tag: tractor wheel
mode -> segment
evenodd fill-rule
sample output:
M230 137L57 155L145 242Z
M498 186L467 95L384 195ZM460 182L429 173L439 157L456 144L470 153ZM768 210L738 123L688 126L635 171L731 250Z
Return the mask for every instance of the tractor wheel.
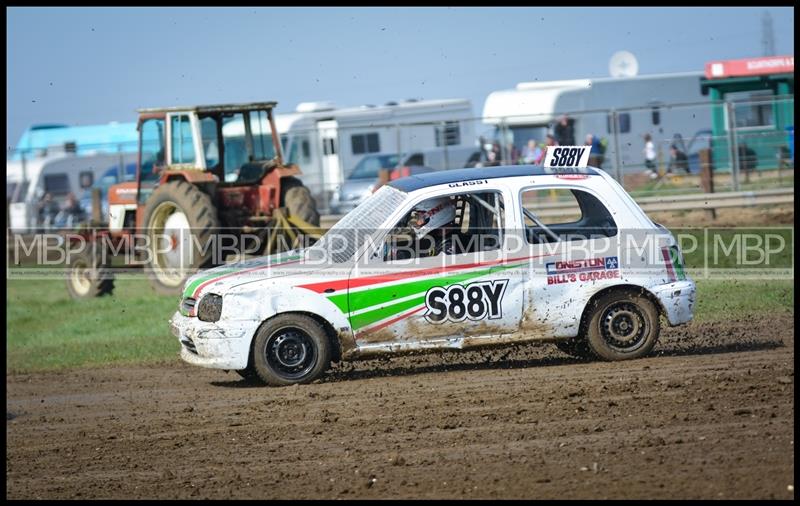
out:
M103 256L99 247L89 244L85 250L73 256L70 260L66 282L68 292L72 299L87 299L112 294L114 286L114 275L103 262Z
M314 226L318 227L320 223L320 219L315 200L311 195L309 190L299 179L292 177L285 177L280 180L281 193L280 206L287 208L289 216L297 217Z
M143 222L150 241L150 246L146 266L150 282L157 293L168 295L179 295L184 283L188 276L198 269L210 266L213 260L214 243L210 242L220 226L217 210L210 197L196 186L182 180L167 182L156 188L146 202Z

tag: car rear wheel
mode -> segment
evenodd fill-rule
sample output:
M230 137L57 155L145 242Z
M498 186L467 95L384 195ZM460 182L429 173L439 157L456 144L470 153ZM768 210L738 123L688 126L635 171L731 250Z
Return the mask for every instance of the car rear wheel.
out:
M653 302L643 294L630 290L616 290L605 294L593 301L586 324L585 333L588 345L592 352L602 359L614 361L638 358L647 355L654 347L658 339L660 331L659 313Z
M308 316L297 314L279 315L263 324L256 335L253 350L253 363L258 377L267 384L274 386L281 386L308 383L318 378L329 368L331 361L331 347L325 330L317 321Z

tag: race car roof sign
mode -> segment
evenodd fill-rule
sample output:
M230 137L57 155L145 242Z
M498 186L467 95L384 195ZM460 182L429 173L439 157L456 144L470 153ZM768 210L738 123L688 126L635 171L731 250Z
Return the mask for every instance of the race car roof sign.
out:
M705 68L705 75L707 79L716 79L732 77L762 75L769 74L794 73L794 60L793 56L777 56L741 59L736 60L716 61L706 63Z
M546 172L550 172L560 169L565 169L586 168L588 164L591 148L591 146L585 145L583 146L554 146L548 147L545 158L543 167Z

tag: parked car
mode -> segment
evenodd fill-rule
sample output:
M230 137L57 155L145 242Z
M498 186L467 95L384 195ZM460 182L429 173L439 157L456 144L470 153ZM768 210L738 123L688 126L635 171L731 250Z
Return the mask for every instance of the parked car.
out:
M505 345L532 341L553 342L568 355L614 361L644 357L654 348L659 335L662 315L670 326L689 322L693 316L695 284L684 272L682 255L673 234L651 220L617 182L601 170L591 168L559 169L523 165L439 171L389 181L332 227L312 247L204 271L186 282L178 311L171 317L171 330L180 342L182 360L199 366L231 370L274 386L307 383L320 377L332 362L399 353ZM576 217L555 219L546 204L555 191L573 199Z
M392 169L398 166L400 159L398 154L382 154L363 157L333 195L329 206L331 214L344 214L352 210L372 194L380 173L381 169Z
M359 162L331 197L329 207L331 214L344 214L352 210L373 193L380 185L375 184L379 179L381 170L392 170L402 167L413 167L412 171L417 174L426 171L446 170L450 167L473 167L480 162L482 154L480 150L473 148L451 148L447 150L441 149L410 153L401 160L400 156L396 154L379 154L366 156Z

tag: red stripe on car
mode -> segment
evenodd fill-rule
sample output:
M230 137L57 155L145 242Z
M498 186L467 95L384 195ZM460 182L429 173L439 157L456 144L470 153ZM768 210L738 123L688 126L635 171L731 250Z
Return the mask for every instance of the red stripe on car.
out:
M210 284L235 275L238 275L259 270L273 268L286 265L300 262L300 260L294 260L276 264L269 264L265 266L256 267L240 271L235 271L207 281L198 286L192 294L192 298L197 298L197 296L204 287Z
M662 251L662 256L664 260L667 272L669 277L669 281L672 282L676 281L677 279L672 263L671 257L669 251L668 247L663 247L661 251Z

